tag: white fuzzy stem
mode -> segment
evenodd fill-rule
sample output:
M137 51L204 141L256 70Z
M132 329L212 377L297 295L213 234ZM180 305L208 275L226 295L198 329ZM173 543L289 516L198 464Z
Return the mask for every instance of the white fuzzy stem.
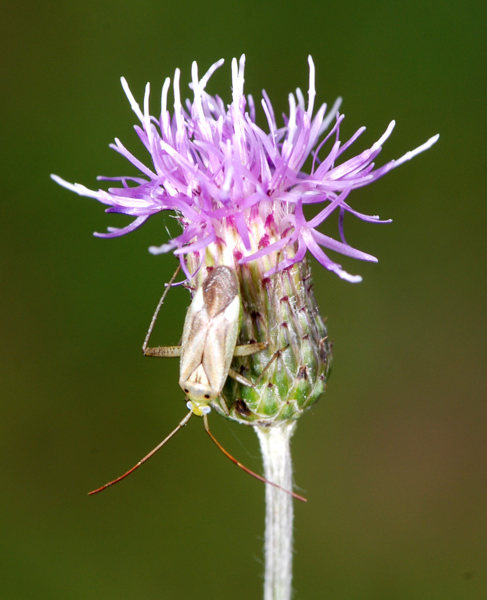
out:
M272 486L267 484L266 489L265 551L265 569L264 600L290 600L291 596L292 572L293 517L293 498L288 494ZM263 458L265 478L287 490L292 490L292 468L290 448L290 440L296 426L296 421L267 428L255 427L260 443Z

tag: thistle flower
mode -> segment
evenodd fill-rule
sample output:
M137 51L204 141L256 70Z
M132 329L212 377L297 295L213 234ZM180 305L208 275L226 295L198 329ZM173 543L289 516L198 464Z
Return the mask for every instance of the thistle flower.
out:
M253 96L244 96L244 57L232 63L232 102L227 108L219 96L210 96L205 90L210 78L224 60L217 61L200 80L196 63L192 67L193 101L181 102L179 69L174 76L174 114L167 109L170 79L163 84L160 119L149 115L150 86L146 86L143 110L139 107L124 78L121 83L140 124L134 128L151 157L152 167L145 166L117 140L110 146L131 162L142 175L99 178L119 182L118 187L95 191L52 175L57 183L83 196L91 197L108 206L107 211L135 217L128 226L95 236L117 237L135 230L157 212L171 210L183 228L182 234L148 250L154 254L172 252L179 260L193 291L199 288L213 267L224 265L236 270L242 303L240 342L266 342L268 348L250 357L234 359L233 367L256 384L250 388L228 377L223 393L210 404L223 416L255 427L262 449L266 478L289 491L293 485L289 443L298 418L324 391L332 357L330 343L312 291L311 276L306 256L308 249L321 265L349 282L360 282L360 276L349 274L326 253L330 251L361 260L376 261L376 257L351 247L345 240L343 226L345 212L367 222L389 222L354 210L349 203L350 191L373 182L437 142L438 135L398 159L375 169L375 161L395 125L391 122L379 141L353 158L340 162L341 155L356 141L365 128L361 128L343 145L338 138L344 116L338 113L340 99L328 112L325 104L315 112L315 66L309 57L309 84L307 104L301 91L289 95L289 113L279 128L268 95L263 91L262 107L268 124L268 132L257 126ZM289 600L291 593L292 536L293 511L290 497L269 484L266 489L266 555L265 600ZM338 215L339 240L319 232L319 227L333 212ZM305 205L321 204L319 212L308 220L305 215ZM323 151L327 141L331 148L326 156Z
M134 128L151 157L152 167L145 166L117 140L110 146L131 162L142 176L102 177L98 179L119 182L119 186L97 191L52 176L57 183L81 195L94 198L109 207L106 212L122 213L135 218L127 227L94 234L100 237L117 237L133 231L159 211L169 210L174 212L183 229L182 234L158 246L148 248L154 254L172 252L177 256L188 279L197 289L213 265L225 264L237 270L243 303L242 340L269 341L268 351L241 362L240 369L260 374L273 352L285 350L276 365L263 377L255 390L229 382L221 400L214 405L220 413L242 422L263 424L295 418L322 393L330 362L330 348L325 329L312 294L310 274L306 259L308 249L322 266L350 282L358 282L362 277L349 274L324 251L328 250L361 260L376 261L375 257L352 247L345 241L343 226L345 212L368 222L385 223L376 216L366 215L352 208L348 198L352 190L367 185L434 144L438 135L398 159L375 169L374 162L394 127L394 120L376 143L356 156L340 163L340 157L364 131L363 126L344 144L339 141L340 126L344 118L338 111L340 100L328 111L324 104L313 115L315 100L315 71L313 61L309 56L309 86L307 104L301 90L289 95L289 112L282 127L278 126L270 100L264 91L262 105L269 131L265 131L257 125L253 97L244 95L244 57L232 63L232 102L227 108L219 96L210 96L205 90L211 76L224 62L218 60L200 80L196 62L192 66L193 101L181 102L178 68L174 77L174 113L168 110L169 77L163 84L160 119L149 114L150 85L146 86L142 111L122 77L122 86L140 123ZM338 214L339 241L324 234L318 228L333 212ZM304 210L307 204L323 205L318 214L307 221ZM332 146L327 155L320 157L326 141ZM303 167L310 157L311 166L308 173Z

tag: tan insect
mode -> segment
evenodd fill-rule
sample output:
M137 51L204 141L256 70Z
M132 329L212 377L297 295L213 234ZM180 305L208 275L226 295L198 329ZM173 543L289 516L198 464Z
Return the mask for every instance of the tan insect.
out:
M91 492L91 496L122 480L144 463L154 454L187 423L193 414L203 417L205 430L216 445L232 462L257 479L274 486L302 501L307 501L304 497L287 490L255 473L240 463L223 448L210 431L207 416L211 410L210 403L220 395L228 375L245 385L252 387L256 385L265 372L280 353L275 353L254 384L231 368L232 357L249 356L267 348L267 343L261 342L237 345L242 306L236 272L227 266L220 266L213 269L196 292L186 315L181 346L148 347L149 340L158 315L166 296L180 269L178 268L171 279L156 309L143 345L144 355L154 357L180 357L180 375L179 384L188 398L187 405L189 412L165 439L131 469L118 478Z

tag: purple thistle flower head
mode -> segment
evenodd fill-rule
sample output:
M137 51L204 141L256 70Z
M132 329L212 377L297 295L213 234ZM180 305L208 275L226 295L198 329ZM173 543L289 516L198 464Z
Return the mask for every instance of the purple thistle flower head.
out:
M375 181L392 169L432 146L438 139L438 135L398 159L376 168L374 162L395 125L393 120L376 144L352 158L340 163L340 156L366 130L362 127L343 145L339 139L340 126L344 118L338 111L340 99L328 112L323 104L313 116L315 97L315 74L313 60L309 57L309 87L307 104L300 89L289 95L289 112L282 127L278 127L269 98L263 91L262 106L267 120L268 132L256 125L254 101L251 96L244 96L244 56L232 62L232 102L227 108L219 96L211 96L204 90L211 76L225 61L219 60L200 80L196 62L192 66L193 101L182 103L179 89L180 71L176 70L173 83L174 109L172 116L167 107L170 78L163 85L160 119L149 115L150 85L146 86L143 109L137 104L124 78L121 83L140 124L135 126L138 136L150 154L152 163L149 168L134 157L117 138L111 147L129 160L142 174L136 177L99 177L104 180L119 182L119 186L97 191L51 176L57 183L83 196L91 197L109 206L107 212L122 213L136 218L126 227L95 236L117 237L135 230L156 213L166 210L174 211L183 229L182 234L159 247L149 249L154 255L171 251L178 257L188 277L193 275L194 265L201 264L204 254L218 246L218 253L225 255L227 264L244 264L277 253L279 260L268 268L267 276L301 261L309 250L322 265L350 282L359 282L361 277L347 273L325 253L324 249L362 260L377 261L375 257L347 245L343 231L343 221L346 211L367 222L390 222L355 211L349 204L348 197L351 191ZM339 241L318 231L318 227L334 212L338 213ZM306 220L303 205L320 203L324 207L312 219ZM327 156L318 156L328 140L332 147ZM302 170L309 156L312 164L308 172Z

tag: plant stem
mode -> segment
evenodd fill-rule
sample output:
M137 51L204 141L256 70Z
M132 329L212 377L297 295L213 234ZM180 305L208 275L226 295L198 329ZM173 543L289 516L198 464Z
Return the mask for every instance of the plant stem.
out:
M292 569L293 521L293 498L288 494L270 485L266 485L265 553L265 569L264 600L291 600ZM262 427L255 427L260 443L263 458L265 478L277 484L287 490L292 490L292 468L290 448L290 441L296 426L296 420L266 428Z

